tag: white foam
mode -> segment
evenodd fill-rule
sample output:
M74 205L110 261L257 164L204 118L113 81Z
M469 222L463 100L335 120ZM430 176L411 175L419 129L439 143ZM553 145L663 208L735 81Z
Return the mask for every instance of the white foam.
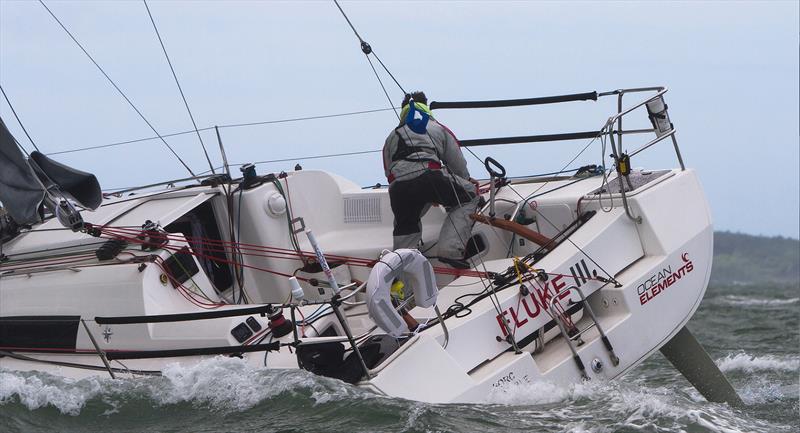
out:
M798 391L795 384L789 385L785 385L760 377L755 377L742 385L737 386L737 391L744 402L749 405L754 404L759 404L775 402L788 397L792 397L796 398Z
M614 382L603 382L598 380L567 386L560 386L548 383L514 384L504 387L505 393L497 391L490 394L492 402L522 406L514 412L515 416L530 418L541 417L544 412L548 418L568 420L580 419L585 416L585 412L596 412L602 407L603 419L588 422L580 421L564 424L564 431L599 432L624 430L643 431L685 431L687 425L697 424L707 431L719 433L733 433L755 431L774 431L775 427L761 420L743 418L725 404L710 404L697 394L697 401L691 399L696 392L688 388L679 393L672 387L653 387L642 384ZM765 386L751 388L761 394L753 395L746 390L742 396L747 404L758 403L770 398L782 398L783 394L777 395L775 389L765 391ZM531 404L536 405L562 403L553 405L543 412L539 409L524 407Z
M743 433L747 430L741 430L730 425L730 422L723 417L716 416L716 415L707 411L695 410L690 410L686 412L688 418L701 426L713 432L720 433Z
M94 378L77 381L46 376L42 377L28 374L24 375L14 372L0 371L0 406L16 399L30 410L37 409L48 406L52 406L58 409L62 414L78 415L87 402L102 392L103 387L100 379Z
M600 382L594 382L580 383L566 386L558 385L548 382L538 382L532 383L519 382L515 383L510 383L504 386L495 388L490 391L484 403L510 405L531 405L550 404L570 400L574 400L582 396L588 396L595 393L595 388L600 387Z
M0 370L0 406L16 400L31 410L52 406L64 414L78 415L89 401L100 398L106 407L105 414L111 414L117 412L122 401L128 400L132 395L151 400L158 407L186 402L209 410L222 412L239 411L251 408L263 401L285 392L310 391L311 397L317 403L349 398L361 398L367 391L354 388L342 382L319 377L307 372L294 370L281 371L252 368L238 358L215 357L187 366L177 363L167 365L163 370L163 377L112 380L104 377L91 377L78 380L41 373L28 373Z
M764 306L768 307L794 304L800 302L800 298L789 298L785 299L771 298L761 298L744 296L734 295L727 295L720 298L721 303L736 306Z
M164 405L186 402L207 407L212 410L225 412L246 410L262 402L285 392L311 391L311 398L318 404L349 398L357 398L366 391L349 386L343 382L325 378L300 370L289 370L281 371L250 367L242 360L235 358L216 357L188 366L177 364L170 364L163 371L163 377L168 383L154 383L148 390L157 403Z
M647 387L636 390L626 390L617 395L606 396L612 400L608 408L610 412L619 414L623 425L632 429L645 431L660 430L667 426L668 420L672 420L674 429L681 431L687 426L687 421L698 424L709 431L717 433L739 433L753 431L770 431L769 426L761 420L740 418L733 409L726 405L704 403L702 409L697 408L697 403L690 398L675 393L675 389L662 387L652 389Z
M248 368L241 360L234 358L212 358L187 367L177 363L167 365L162 371L166 384L163 380L151 382L148 388L156 402L163 405L187 402L206 404L213 408L248 409L262 400L282 391L285 382L269 380L273 378L257 374L255 370Z
M191 365L172 364L165 368L163 377L117 380L101 377L74 380L40 373L23 373L0 370L0 406L17 400L30 410L51 406L65 414L78 415L91 400L93 408L100 402L100 412L109 415L121 410L133 399L147 399L154 406L167 406L184 403L206 410L225 413L247 410L282 393L302 395L317 405L339 400L369 399L370 404L382 404L391 399L330 379L318 377L303 371L279 371L254 368L235 358L216 357ZM648 386L646 381L613 382L593 381L564 386L544 382L513 384L490 394L489 403L515 406L512 410L516 415L533 418L573 420L573 424L565 423L569 431L603 432L618 428L649 431L672 423L677 430L685 428L687 422L718 432L732 432L746 424L745 431L770 430L752 420L742 419L725 405L702 405L702 409L682 392L668 386L658 387ZM800 367L800 358L770 356L754 357L741 353L718 360L723 369L772 368L795 371ZM768 387L761 383L750 383L740 390L747 403L769 401L790 394L794 388L784 389L777 385ZM412 403L408 406L405 402L399 407L407 410L406 428L418 429L426 425L427 414L434 406L423 403ZM611 429L585 418L585 411L596 411L600 407L609 416L602 421L617 426ZM472 405L472 410L495 410ZM539 405L550 405L544 412Z
M405 425L405 430L411 430L418 427L417 423L419 419L425 412L428 406L422 403L415 402L407 412L408 416Z
M635 419L662 415L676 417L683 413L676 405L668 391L658 388L643 388L630 384L594 380L568 385L558 385L547 382L525 383L515 383L493 390L488 397L488 403L522 406L520 405L537 405L586 400L603 401L611 411L619 413L631 413Z
M778 356L770 355L758 356L754 356L744 353L738 353L729 355L716 361L721 371L725 372L738 370L748 372L772 370L781 371L796 371L800 369L800 357Z
M563 425L563 430L561 431L572 433L607 433L611 431L609 428L601 426L593 426L586 422L568 422Z

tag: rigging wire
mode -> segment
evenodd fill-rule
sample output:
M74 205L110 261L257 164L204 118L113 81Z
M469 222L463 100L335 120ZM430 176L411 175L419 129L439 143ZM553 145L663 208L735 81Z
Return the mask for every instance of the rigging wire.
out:
M615 278L607 271L593 258L580 247L569 237L564 238L604 273L609 277L610 281L619 284ZM572 163L597 140L603 136L608 124L606 124L592 140L578 152L578 154L569 161L562 169L563 170ZM510 183L508 186L510 190L516 194L519 198L523 200L520 206L524 206L530 198L550 182L550 180L548 180L526 197L523 197ZM554 227L557 226L540 212L537 213L549 224Z
M383 152L381 150L369 150L365 151L345 152L340 153L305 156L291 158L287 158L249 162L254 165L265 164L283 162L308 160L329 158L336 157L358 155ZM211 171L207 170L199 174L201 175L209 173ZM230 165L242 165L245 163L233 163Z
M562 172L568 167L588 149L595 141L604 136L604 126L595 137L591 140L568 162L564 165L560 171ZM523 207L527 202L527 200L531 197L535 195L548 184L551 180L547 180L535 190L526 198L524 198ZM522 199L521 195L512 188L511 189Z
M353 24L352 23L339 4L337 0L333 0L335 4L340 11L343 16L359 41L363 44L366 43L357 31Z
M29 140L33 146L37 150L35 151L40 151L38 147L28 132L10 101L4 89L0 86L0 92L1 92L18 123ZM17 141L17 145L25 151L27 156L27 153ZM13 140L16 142L16 139Z
M350 116L380 112L393 110L395 108L383 108L379 109L375 109L325 115L310 116L294 118L272 120L255 122L221 125L216 126L220 129L244 127L293 122ZM148 137L106 144L76 148L55 152L48 153L53 155L77 152L118 146L154 140L160 138L158 135L152 137ZM184 135L194 133L195 129L160 135L163 137L170 137ZM216 129L213 126L196 129L200 132Z
M345 19L359 41L361 46L362 50L369 60L369 54L372 54L404 94L407 93L394 76L388 69L371 47L360 35L338 2L338 0L333 0L335 4ZM372 65L371 60L370 63Z
M467 147L463 147L468 150L467 151L481 163L483 163L483 159L481 159L468 145Z
M203 141L192 113L173 66L153 17L146 0L142 0L147 12L150 20L152 24L170 69L175 82L177 86L186 109L190 118L196 134L203 150L205 156L213 174L215 172L214 168L205 145Z
M370 52L374 55L384 69L395 82L404 94L407 94L391 72L387 68L374 53L371 47L362 39L353 25L339 4L337 0L334 0L334 2L361 43L361 47L384 93L388 100L390 106L394 106L386 88L381 79L369 56ZM495 309L499 315L502 315L502 305L491 282L486 282L483 276L479 276L479 280L484 287L484 292L489 292L489 297ZM453 221L448 218L448 220L455 230L454 231L459 238L460 243L466 248L470 239L465 241L458 232ZM453 193L460 207L463 205L458 197L458 194L455 188L455 184L451 180L450 185ZM488 271L482 257L478 256L478 260L484 269L484 274L488 275ZM516 342L512 340L511 343L515 351L519 351ZM400 122L403 122L399 114L395 108L394 112ZM434 142L432 137L426 132L430 140ZM457 179L451 172L452 178ZM437 157L441 160L439 156L437 150ZM476 158L478 156L471 152ZM407 137L411 143L410 137Z
M339 4L337 0L334 0L334 2L359 40L363 51L386 97L389 102L390 106L394 107L391 98L376 69L369 56L370 52L374 55L386 72L394 81L403 93L406 94L404 89L391 72L380 59L368 43L363 40L348 17ZM452 191L460 207L461 204L454 184L451 182ZM466 247L467 243L462 239L457 230L455 230L462 244ZM395 108L394 112L400 122L403 122L399 114ZM471 150L468 151L480 161L480 158ZM478 258L486 271L482 258ZM433 142L433 138L425 131L431 141ZM407 137L410 143L410 137ZM453 221L449 222L454 225ZM489 287L484 286L488 290ZM440 160L442 159L437 155Z
M26 149L19 143L13 135L12 134L12 139L19 149L30 159L30 155ZM6 125L5 127L5 122L0 117L0 125L5 128L7 129ZM0 246L2 245L1 243Z
M324 115L309 116L296 118L283 119L266 121L232 124L224 125L220 125L219 128L231 128L253 126L268 124L273 124L290 122L322 119L339 117L372 113L392 110L394 108L382 108L378 109L374 109L349 112Z
M40 2L50 13L53 17L72 38L81 48L84 52L103 73L109 80L114 86L131 105L135 110L136 108L130 101L113 82L97 63L92 59L86 51L80 44L64 26L47 7L44 3L44 2L40 0ZM374 65L368 55L368 54L372 53L374 56L374 52L372 52L370 47L370 51L368 52L365 51L365 54L367 54L367 60L368 60L373 71L378 79L380 84L390 103L391 105L391 99L389 96L388 92L381 79ZM341 12L356 35L356 36L362 43L362 50L365 44L368 48L370 46L364 41L363 40L353 26L349 19L344 12L341 7L336 0L334 0L334 1ZM402 90L405 92L402 87L396 79L391 73L385 65L378 57L379 56L375 55L376 58L380 64L384 69L391 77L400 88ZM159 138L172 150L176 157L180 160L180 158L164 140L159 134ZM151 21L153 22L154 28L156 28L156 32L158 35L158 31L153 20L152 16L150 13L149 8L147 8ZM193 118L192 119L193 123L195 127L195 128L194 132L198 134L198 139L200 137L198 128L197 128ZM174 69L172 69L172 67L171 62L169 62L169 58L167 55L167 59L169 63L170 63L170 67L172 71L177 83L177 78L175 75ZM182 89L181 92L182 96L184 96L184 103L186 104L187 110L189 109L188 104L186 101L185 97L183 94ZM147 120L141 114L138 110L136 110L142 117L148 124L152 129L152 127ZM480 160L480 158L470 149L468 149L471 154ZM582 150L584 150L589 147L594 140L593 140ZM573 159L568 165L578 157L583 151L582 151L574 158ZM164 47L163 42L161 42L161 39L159 34L159 41L160 41L162 45L162 50ZM375 151L371 151L367 152L356 152L359 153L366 153L377 152ZM209 164L211 167L212 171L214 170L213 165L210 164L210 158L209 160ZM393 107L392 106L392 110L394 110L396 115L397 115L397 110ZM191 171L188 166L184 163L184 165L191 173ZM164 51L165 55L167 54L165 48ZM156 134L158 134L158 132L153 129ZM208 155L206 151L206 156L208 160ZM540 189L545 186L543 185L538 189ZM189 111L190 117L191 115L191 111ZM147 7L147 5L145 1L145 6ZM202 145L202 139L200 139ZM204 148L204 152L205 150L205 146L203 146ZM179 88L180 90L180 86L178 83ZM63 153L67 153L65 152L60 152ZM183 163L182 159L181 162ZM521 195L520 198L522 198ZM399 114L398 117L399 119ZM484 267L485 269L485 264Z
M17 121L27 137L36 150L39 151L38 147L35 143L17 114L7 95L2 87L0 87L0 91L3 95L8 105ZM45 178L47 178L47 176L38 166L35 160L31 157L29 153L12 134L11 138L18 148L28 157L27 164L32 171L42 173ZM60 187L52 182L50 187L46 186L43 180L36 174L34 178L39 187L44 191L55 191L60 192ZM4 122L0 117L0 124L7 129ZM2 256L2 243L0 243L0 256Z
M369 56L366 56L370 66L379 82L380 86L388 100L391 107L392 107L396 116L400 121L400 115L397 110L392 103L392 100L375 67L371 60ZM402 91L402 86L401 89Z
M95 60L83 46L43 1L44 0L39 0L39 2L47 11L50 15L61 27L91 61L126 101L158 137L170 151L189 172L193 177L195 174L191 169L169 144L165 140L150 122L111 78L99 64Z
M362 50L366 55L372 69L391 105L391 99L376 70L369 57L372 50L368 43L363 40L339 4L337 0L334 0L334 2L361 43ZM484 291L488 291L490 300L499 314L502 306L498 296L491 283L487 286L483 278L479 278L485 287ZM593 263L601 269L613 281L617 281L606 271L591 257L573 241L567 238L569 242ZM574 162L602 133L602 131L598 135L591 140L573 159L568 162L562 170ZM406 93L385 65L381 62L381 64L398 86ZM510 189L522 199L524 204L527 200L523 197L512 187ZM477 257L485 271L487 271L486 266L481 257ZM515 350L519 350L512 336L511 343ZM479 160L480 159L472 150L468 149L471 154ZM455 186L451 184L454 193L457 197ZM532 195L545 186L541 185ZM463 245L467 245L462 238L460 239ZM396 110L394 111L400 121L401 120Z
M372 54L391 78L404 94L407 93L400 83L382 61L374 50L360 35L338 2L338 0L333 0L337 7L360 42L362 51L366 56L377 78L378 74L368 54ZM468 146L466 150L480 162L483 162L481 158L471 149ZM387 97L391 101L384 85L379 78L379 82L383 90ZM395 112L397 114L396 109Z

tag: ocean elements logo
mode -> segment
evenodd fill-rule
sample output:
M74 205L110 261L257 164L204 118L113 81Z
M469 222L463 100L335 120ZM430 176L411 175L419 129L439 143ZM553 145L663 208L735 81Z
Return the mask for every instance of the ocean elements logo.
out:
M689 254L685 252L681 256L683 264L673 272L673 265L668 265L660 271L654 274L637 287L637 292L641 305L643 305L662 293L671 286L694 269L692 261L688 258Z

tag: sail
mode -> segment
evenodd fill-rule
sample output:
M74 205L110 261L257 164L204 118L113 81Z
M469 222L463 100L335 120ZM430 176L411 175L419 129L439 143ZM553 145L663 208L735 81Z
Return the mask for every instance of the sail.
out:
M49 208L56 206L71 207L61 203L65 199L69 199L88 209L95 209L102 203L102 194L99 183L93 174L74 169L51 159L37 151L32 152L28 161L23 155L15 139L0 118L0 200L14 221L20 224L32 224L41 221L39 210L43 204Z
M33 167L43 184L47 186L48 190L52 190L52 185L56 185L59 191L66 197L76 202L83 207L94 210L102 203L102 192L98 181L93 174L81 171L68 166L51 159L38 151L30 153L30 160L34 162Z
M0 201L14 221L19 224L31 224L41 221L38 210L45 198L45 191L24 157L15 139L7 128L4 122L0 118Z

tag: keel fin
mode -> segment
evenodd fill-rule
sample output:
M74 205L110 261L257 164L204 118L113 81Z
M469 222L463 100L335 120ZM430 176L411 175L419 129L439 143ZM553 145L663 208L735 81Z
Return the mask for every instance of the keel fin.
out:
M695 337L691 333L685 325L671 340L661 347L660 351L672 364L709 402L726 403L735 407L740 407L745 405L730 383Z

